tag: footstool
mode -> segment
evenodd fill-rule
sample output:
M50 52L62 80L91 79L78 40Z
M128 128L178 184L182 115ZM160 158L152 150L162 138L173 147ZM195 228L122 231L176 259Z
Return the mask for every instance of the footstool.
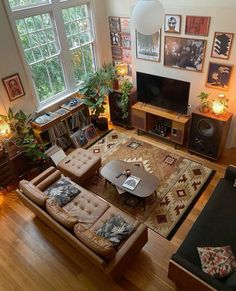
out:
M101 158L93 155L90 151L86 150L87 149L78 148L65 157L58 165L58 169L66 176L70 178L71 178L71 180L80 185L83 185L85 181L91 177L97 171L98 171L101 166Z

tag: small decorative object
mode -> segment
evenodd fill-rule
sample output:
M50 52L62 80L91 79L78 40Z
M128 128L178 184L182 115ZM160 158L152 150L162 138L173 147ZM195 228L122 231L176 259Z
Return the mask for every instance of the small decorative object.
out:
M141 147L141 144L137 142L132 142L127 145L127 146L133 149L137 149L140 145Z
M206 84L207 87L209 87L213 88L227 91L229 86L229 82L231 74L232 68L233 66L228 64L224 64L212 63L210 61L209 65L208 74Z
M71 110L78 106L82 103L82 100L76 97L74 97L72 98L64 103L64 104L61 105L61 107L67 109L67 110Z
M165 36L164 55L164 65L174 68L189 70L194 71L201 72L203 68L203 63L205 51L206 44L206 40L196 39L192 39L179 37Z
M139 33L141 32L136 31L136 54L137 58L142 59L159 62L160 60L160 56L161 36L161 32L159 29L159 32L157 32L152 35L146 35Z
M210 23L210 17L202 16L186 16L185 34L188 34L200 36L208 36L209 27Z
M146 35L152 35L160 30L163 24L165 12L162 4L157 0L139 0L135 6L132 13L131 21L139 33Z
M212 103L212 110L215 115L220 115L224 114L226 110L228 107L228 103L229 99L223 94L219 94L217 99L213 100Z
M20 74L15 74L8 77L2 79L3 82L8 94L10 101L12 101L25 95L24 89L23 89L19 75Z
M223 59L229 59L229 56L232 44L234 34L232 33L215 32L213 44L212 48L211 57Z
M181 15L174 15L166 14L165 16L164 31L170 33L180 33L181 29Z
M125 173L126 171L126 175L128 178L131 174L131 170L130 169L126 169Z
M200 109L199 107L200 112L204 112L205 113L209 112L210 108L210 100L209 102L208 98L210 94L211 93L202 92L197 96L200 100L201 104Z

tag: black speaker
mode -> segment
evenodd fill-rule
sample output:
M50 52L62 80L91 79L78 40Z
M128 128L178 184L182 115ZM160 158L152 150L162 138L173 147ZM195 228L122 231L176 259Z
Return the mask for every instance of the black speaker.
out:
M199 154L215 161L217 161L222 153L224 149L227 136L230 124L232 118L232 114L228 114L222 118L218 118L211 113L207 114L203 113L192 113L190 132L189 137L188 148L189 152L193 152L194 153Z
M127 127L131 127L131 117L130 115L131 109L130 109L132 105L136 102L136 90L132 90L130 95L128 107L128 111L129 113L127 118L123 118L122 115L122 110L121 103L122 93L118 91L115 91L109 94L109 98L110 114L111 123L121 125Z

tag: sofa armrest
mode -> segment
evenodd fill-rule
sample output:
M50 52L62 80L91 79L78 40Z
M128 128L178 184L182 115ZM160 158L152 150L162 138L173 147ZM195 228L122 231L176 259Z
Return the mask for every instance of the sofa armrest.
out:
M236 166L234 165L229 165L226 169L224 177L226 179L233 182L234 184L236 177Z

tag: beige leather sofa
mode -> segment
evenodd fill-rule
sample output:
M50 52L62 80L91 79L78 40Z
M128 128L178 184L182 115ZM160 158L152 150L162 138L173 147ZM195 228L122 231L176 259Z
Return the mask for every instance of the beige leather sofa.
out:
M139 252L148 240L147 233L147 227L137 221L128 215L93 193L76 184L69 179L63 176L60 171L52 166L31 181L22 180L20 183L20 189L17 189L17 193L25 205L30 209L45 223L74 248L88 259L95 265L106 273L115 278L121 275L125 267L135 254ZM134 226L134 230L127 239L115 247L106 239L100 236L96 235L96 230L101 227L111 216L120 214L126 222L130 223ZM60 206L52 199L45 194L49 187L61 178L69 180L80 192L76 197L64 206Z

